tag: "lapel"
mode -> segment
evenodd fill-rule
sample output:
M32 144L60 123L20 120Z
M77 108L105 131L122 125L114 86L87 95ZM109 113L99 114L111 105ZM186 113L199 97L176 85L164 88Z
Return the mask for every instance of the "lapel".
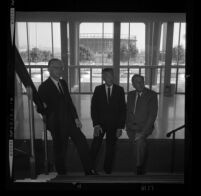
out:
M63 91L65 97L67 97L68 92L65 85L64 86L63 80L59 79L61 80L59 80Z
M103 84L103 91L104 99L108 105L108 103L107 96L105 84ZM113 84L111 95L110 100L112 102L114 96L115 88L116 90L115 85L115 84Z
M50 77L48 78L48 82L50 86L50 88L53 94L57 93L55 94L59 95L60 95L60 94L56 86Z
M136 95L136 91L135 90L130 93L130 98L129 109L133 112L134 107L135 103Z
M111 95L110 100L113 100L114 94L116 89L115 84L113 84L112 91Z
M102 85L102 89L104 100L107 104L107 96L105 86L105 84Z

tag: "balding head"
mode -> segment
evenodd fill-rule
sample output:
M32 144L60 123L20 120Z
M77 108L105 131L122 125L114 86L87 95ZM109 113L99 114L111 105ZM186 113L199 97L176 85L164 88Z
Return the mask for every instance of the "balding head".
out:
M138 74L134 74L136 75L133 75L132 80L132 84L135 89L139 92L142 92L145 86L144 83L144 77Z

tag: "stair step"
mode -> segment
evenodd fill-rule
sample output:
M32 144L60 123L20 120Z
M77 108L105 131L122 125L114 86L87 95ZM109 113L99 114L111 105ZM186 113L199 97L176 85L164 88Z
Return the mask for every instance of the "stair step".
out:
M67 175L61 175L49 180L49 182L53 182L72 183L121 183L175 183L179 183L183 184L184 182L184 175L182 174L177 174L159 173L148 173L144 175L140 175L140 176L130 173L115 173L110 175L99 173L101 175L95 176L86 176L85 177L83 173L70 173Z

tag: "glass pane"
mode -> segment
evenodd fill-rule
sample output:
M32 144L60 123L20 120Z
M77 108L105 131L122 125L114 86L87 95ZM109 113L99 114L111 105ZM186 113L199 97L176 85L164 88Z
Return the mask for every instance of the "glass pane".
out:
M145 24L143 23L121 23L121 30L120 53L120 65L144 65L145 63Z
M49 76L49 72L47 68L43 68L43 81L45 81Z
M78 68L74 68L72 65L70 68L69 66L69 80L70 92L79 92L79 70Z
M126 68L120 68L120 86L122 86L123 87L125 92L127 92L128 80L128 69Z
M68 48L67 54L68 56L68 65L72 65L70 63L70 47L69 34L69 23L67 23L67 38L68 42L67 40L68 44L67 46Z
M174 27L173 42L172 60L172 65L177 65L181 63L183 65L185 65L185 24L184 22L182 26L182 23L174 23Z
M154 92L159 92L160 84L160 69L155 68L153 71L154 73L155 71L155 76L153 77L155 77L152 84L152 90L156 91Z
M176 73L177 69L176 68L172 68L171 71L171 78L170 83L172 84L176 84Z
M37 89L38 89L38 88L41 83L41 69L37 68L31 68L31 78L33 82Z
M91 119L90 111L91 99L91 95L85 95L81 94L83 95L73 95L73 99L77 101L73 102L75 103L77 111L81 111L80 112L79 116L83 126L82 130L86 138L93 138L93 127ZM76 99L74 99L74 97L79 97Z
M29 42L29 46L30 64L33 65L46 65L48 64L48 60L51 58L52 54L52 44L51 23L34 23L30 22L32 23L28 23Z
M180 44L183 49L181 56L181 58L179 58L179 65L184 65L185 67L185 57L186 43L186 23L181 23L181 27L180 38Z
M81 68L80 71L80 78L81 92L90 92L90 69L88 68Z
M60 27L60 23L52 23L53 27L53 54L55 58L57 58L61 59L61 40Z
M106 65L112 65L113 63L113 23L104 23L104 33L103 38L104 36L103 45L103 59L104 57L103 64Z
M129 62L130 65L144 65L145 63L145 24L143 23L130 23L130 30L129 51L130 55Z
M82 65L87 65L102 64L103 56L102 57L103 45L102 39L103 37L103 24L101 23L81 23L80 26L79 45L79 64Z
M166 35L167 27L167 23L163 23L161 27L161 34L160 43L160 47L159 60L158 65L165 65L165 59L166 43Z
M182 93L186 92L185 91L185 68L179 68L178 77L178 81L177 92Z
M129 23L121 23L121 28L120 32L121 30L120 40L121 38L120 43L120 65L128 65L129 63L128 45L129 35Z
M112 65L113 63L113 23L81 23L80 26L79 50L79 61L80 65Z
M92 92L94 92L95 87L101 84L102 82L102 69L93 68L92 71Z
M26 23L24 22L17 22L16 24L15 39L16 45L18 49L22 59L25 65L26 65L30 64L28 62L28 54L27 37L27 32Z

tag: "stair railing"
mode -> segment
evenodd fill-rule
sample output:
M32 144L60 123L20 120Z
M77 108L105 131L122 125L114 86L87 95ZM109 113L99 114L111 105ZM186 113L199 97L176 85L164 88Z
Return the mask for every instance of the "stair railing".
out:
M30 137L30 147L31 151L29 160L30 162L30 175L31 179L36 179L37 175L36 174L36 168L35 151L35 147L34 143L35 139L35 133L34 116L33 99L32 92L32 88L29 86L27 86L26 91L27 89L28 102L29 118Z
M172 135L173 135L172 139L171 154L171 173L175 172L174 171L175 157L175 134L177 131L182 129L185 128L185 125L183 125L167 133L166 136L169 137Z

